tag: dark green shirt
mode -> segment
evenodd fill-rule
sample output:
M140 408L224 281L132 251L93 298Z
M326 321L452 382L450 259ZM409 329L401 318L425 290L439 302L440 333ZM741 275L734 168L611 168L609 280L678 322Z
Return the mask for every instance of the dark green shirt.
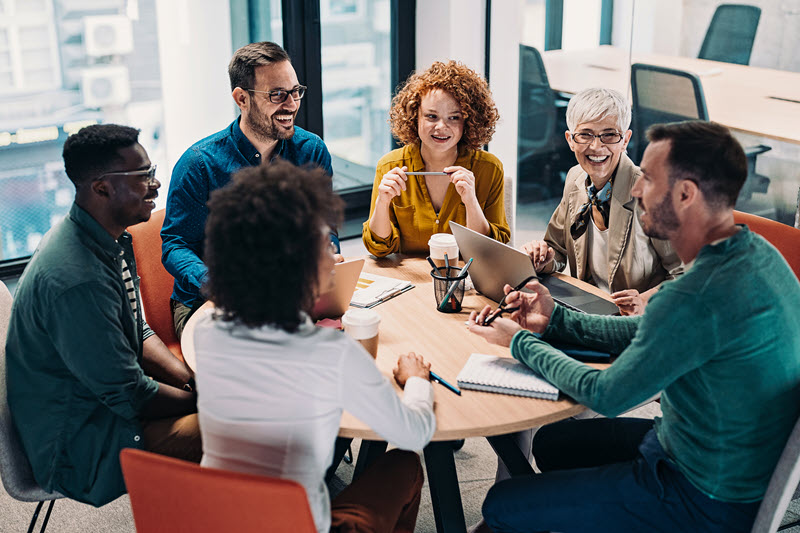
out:
M143 339L152 333L140 317L134 317L121 274L121 260L125 258L135 282L138 303L138 282L130 235L126 232L117 242L84 210L73 204L68 216L46 234L20 280L15 294L6 346L8 396L11 413L37 481L47 491L55 490L71 498L98 506L113 500L125 492L119 461L119 451L125 447L141 448L143 444L139 415L143 407L158 391L158 383L144 375L141 365Z
M601 371L577 362L525 331L516 334L511 343L512 354L577 401L607 416L616 416L660 392L663 417L655 420L658 440L688 480L707 495L723 501L751 502L762 499L772 472L800 411L800 283L779 252L762 238L743 227L737 234L718 244L704 246L692 267L681 278L665 283L650 300L642 317L607 317L582 315L556 306L543 338L573 342L622 353L608 369Z

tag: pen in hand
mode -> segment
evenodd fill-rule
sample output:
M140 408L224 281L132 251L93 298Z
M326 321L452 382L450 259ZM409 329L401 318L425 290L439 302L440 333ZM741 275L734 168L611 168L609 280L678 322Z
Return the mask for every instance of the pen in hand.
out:
M445 380L440 376L431 370L429 370L429 373L431 381L441 384L452 392L460 396L462 391L456 387Z

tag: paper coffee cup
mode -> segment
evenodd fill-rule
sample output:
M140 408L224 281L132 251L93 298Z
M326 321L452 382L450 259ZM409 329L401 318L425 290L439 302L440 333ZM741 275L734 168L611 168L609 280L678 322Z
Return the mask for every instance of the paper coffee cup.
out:
M458 266L459 249L454 235L447 233L438 233L431 236L428 243L430 248L430 257L438 267L444 267L444 255L447 254L448 258L448 262L450 266Z
M378 350L378 342L379 326L381 318L377 312L371 309L348 309L342 317L341 321L345 332L354 339L360 342L373 358L376 358Z

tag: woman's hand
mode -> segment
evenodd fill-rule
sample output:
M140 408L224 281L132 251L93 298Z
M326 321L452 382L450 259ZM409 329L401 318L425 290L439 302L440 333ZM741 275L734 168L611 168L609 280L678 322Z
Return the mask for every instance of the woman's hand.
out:
M405 182L409 179L405 173L408 170L406 166L398 167L392 169L383 176L378 188L378 196L377 203L387 207L393 198L400 195L407 187Z
M402 389L407 381L410 377L420 377L426 380L429 380L430 363L426 363L423 357L412 352L400 355L398 359L397 364L393 371L394 379Z
M555 252L545 241L538 241L534 240L521 246L521 250L529 256L536 272L540 272L554 260Z
M644 314L645 307L649 298L650 290L644 293L640 293L635 289L627 289L610 294L613 301L618 307L621 315L639 315Z
M477 205L478 202L475 191L475 176L471 171L459 166L449 166L442 170L450 175L450 179L454 186L462 201L466 205Z
M486 320L493 310L490 306L487 306L479 313L472 311L469 318L468 327L469 331L476 334L491 343L506 347L510 346L511 339L522 328L518 323L513 320L501 317L494 319L489 326L483 326Z

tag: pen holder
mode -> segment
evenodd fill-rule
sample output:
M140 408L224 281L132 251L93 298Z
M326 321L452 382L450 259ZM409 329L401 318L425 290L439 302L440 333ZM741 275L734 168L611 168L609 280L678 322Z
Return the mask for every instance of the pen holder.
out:
M459 276L460 268L454 267L448 267L446 276L442 274L443 268L438 270L431 270L431 275L434 281L434 292L438 311L446 313L454 313L461 312L465 289L465 280L468 274L466 272Z

